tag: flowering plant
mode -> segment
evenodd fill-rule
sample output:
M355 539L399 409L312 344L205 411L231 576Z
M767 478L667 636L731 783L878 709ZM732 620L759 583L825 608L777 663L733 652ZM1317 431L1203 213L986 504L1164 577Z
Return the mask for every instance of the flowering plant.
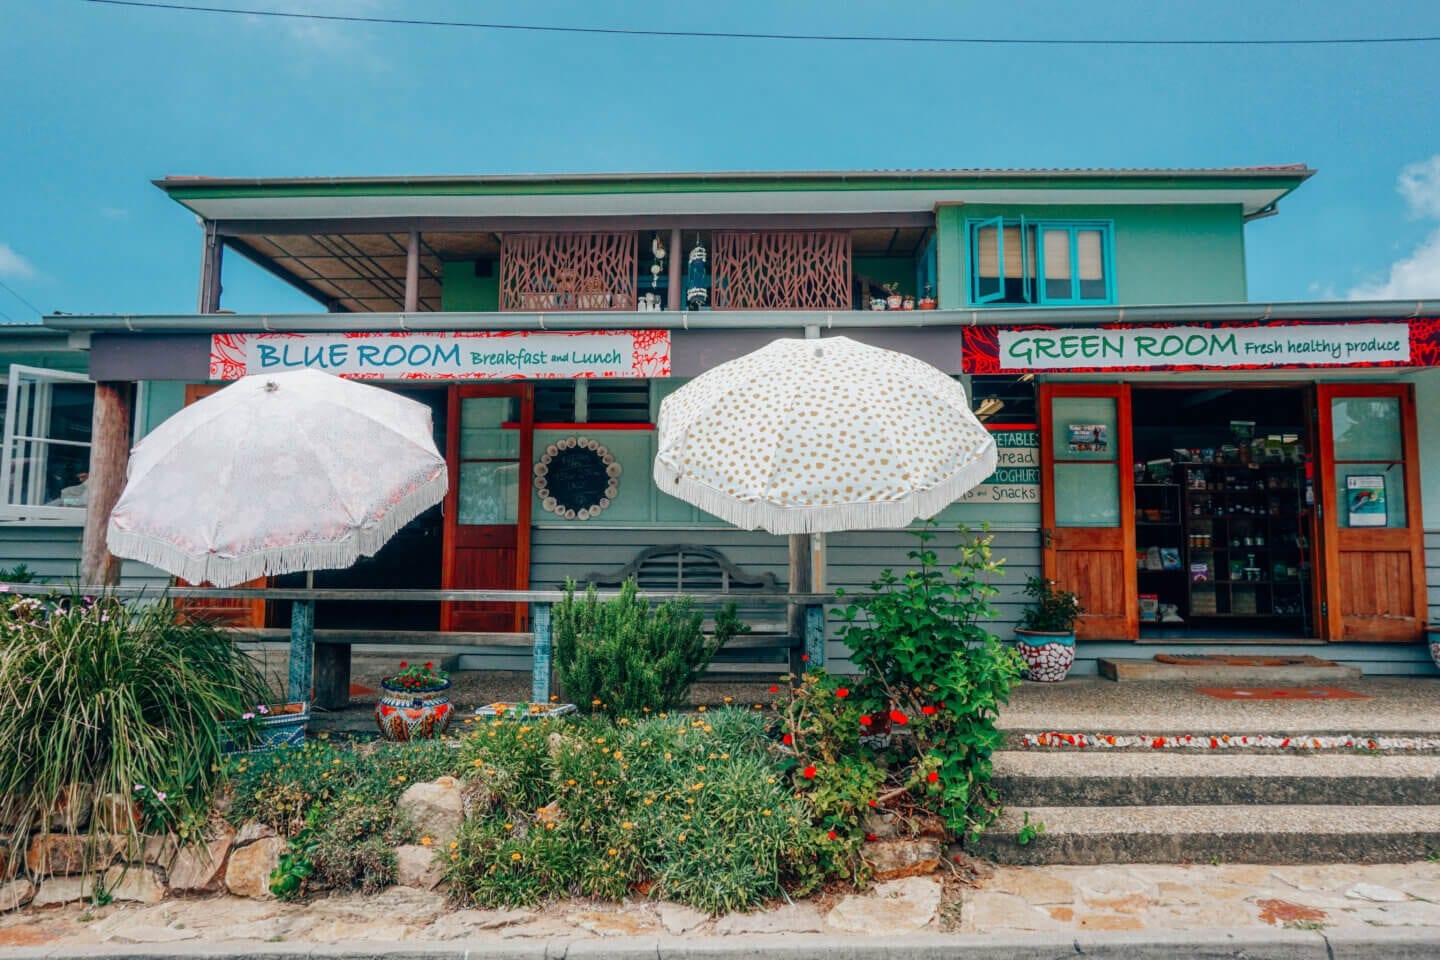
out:
M434 691L442 689L449 683L449 675L444 669L436 669L434 662L426 662L422 665L416 665L401 661L399 671L392 676L383 679L383 683L392 688L414 692Z

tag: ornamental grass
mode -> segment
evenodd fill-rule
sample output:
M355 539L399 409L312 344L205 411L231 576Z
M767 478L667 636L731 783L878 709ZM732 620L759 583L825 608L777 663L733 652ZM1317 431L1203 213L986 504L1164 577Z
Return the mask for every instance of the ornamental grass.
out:
M142 830L179 830L185 838L201 831L222 767L221 717L235 717L268 697L263 677L223 632L211 624L178 621L173 606L163 601L131 606L109 598L57 595L0 600L0 777L0 823L11 829L14 842L33 829L75 832L86 812L109 795L133 799L141 811L140 821L114 827L135 834Z

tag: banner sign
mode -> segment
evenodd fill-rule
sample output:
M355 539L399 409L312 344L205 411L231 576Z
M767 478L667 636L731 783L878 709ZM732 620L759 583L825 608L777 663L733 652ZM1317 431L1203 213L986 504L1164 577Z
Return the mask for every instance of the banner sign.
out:
M991 427L997 448L997 466L994 472L979 485L960 498L957 502L1014 503L1038 503L1040 498L1040 447L1038 430L1033 427L998 427Z
M1259 322L1234 324L1153 326L1109 325L1098 327L975 327L964 330L963 370L973 374L1020 372L1073 372L1337 367L1440 366L1440 318L1417 318L1406 321L1371 320L1342 323Z
M617 378L653 378L670 376L670 336L667 330L609 330L601 331L486 331L214 334L211 342L210 379L229 380L249 375L309 368L352 379L417 380L475 380Z

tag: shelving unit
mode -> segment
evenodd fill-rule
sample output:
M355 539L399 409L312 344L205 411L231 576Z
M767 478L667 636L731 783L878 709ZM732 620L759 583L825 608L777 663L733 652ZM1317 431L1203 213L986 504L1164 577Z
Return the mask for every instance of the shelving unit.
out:
M1189 616L1193 619L1243 619L1282 621L1307 634L1311 626L1310 593L1309 507L1304 503L1304 479L1298 463L1258 463L1176 464L1184 480L1182 488Z
M1151 634L1193 633L1207 621L1226 622L1246 620L1306 635L1311 630L1311 610L1309 530L1310 508L1304 501L1303 471L1298 463L1174 463L1175 480L1135 482L1138 593L1142 599L1142 629Z

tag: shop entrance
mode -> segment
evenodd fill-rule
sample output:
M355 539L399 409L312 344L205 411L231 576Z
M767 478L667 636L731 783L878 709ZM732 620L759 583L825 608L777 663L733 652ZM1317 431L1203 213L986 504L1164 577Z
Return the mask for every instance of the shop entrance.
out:
M1134 534L1139 636L1143 639L1228 638L1289 640L1320 637L1316 583L1317 536L1312 432L1307 411L1313 408L1313 391L1306 387L1262 388L1223 387L1132 389Z

